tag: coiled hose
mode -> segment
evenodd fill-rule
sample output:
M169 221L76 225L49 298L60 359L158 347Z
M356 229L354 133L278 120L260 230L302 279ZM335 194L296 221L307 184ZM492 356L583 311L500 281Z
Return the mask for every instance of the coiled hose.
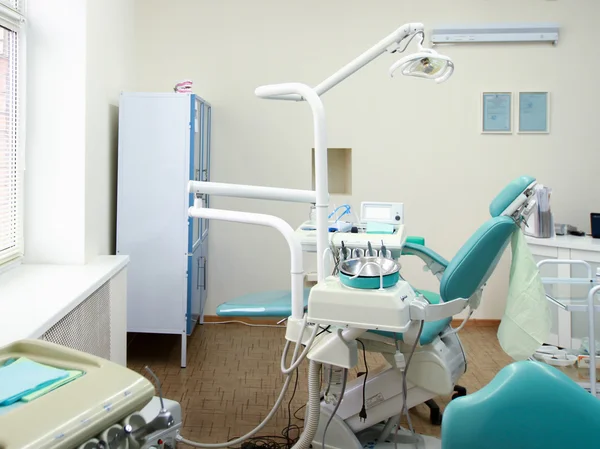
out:
M308 378L309 388L309 394L307 418L305 423L304 430L296 443L292 449L308 449L310 448L318 428L320 417L320 388L321 380L320 376L321 366L320 362L310 361Z

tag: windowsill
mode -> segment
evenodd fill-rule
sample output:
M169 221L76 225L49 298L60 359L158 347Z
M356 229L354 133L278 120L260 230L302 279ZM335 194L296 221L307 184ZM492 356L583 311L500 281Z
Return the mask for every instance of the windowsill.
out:
M64 316L125 267L129 261L129 256L99 256L88 264L80 265L22 264L0 274L0 347L17 340L28 338L38 338Z

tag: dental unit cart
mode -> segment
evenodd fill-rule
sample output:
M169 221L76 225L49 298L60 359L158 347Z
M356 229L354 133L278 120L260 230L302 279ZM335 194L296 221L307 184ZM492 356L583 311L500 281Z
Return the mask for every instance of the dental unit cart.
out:
M538 268L551 265L558 266L562 273L564 266L572 268L581 268L586 272L586 276L576 277L543 277L542 282L547 286L553 286L551 293L546 290L546 297L551 304L557 308L559 312L564 311L572 313L583 314L587 315L587 324L588 346L587 357L576 356L552 346L540 348L535 356L546 363L559 367L583 388L595 396L599 396L597 369L590 361L600 350L596 345L596 314L600 312L600 304L597 300L600 289L600 280L594 275L591 264L582 260L556 259L545 259L538 262ZM586 381L580 379L581 366L587 367L589 375ZM581 365L577 373L573 369L575 364ZM596 364L600 366L600 356L596 356ZM582 295L581 287L587 294Z
M361 205L361 215L358 223L348 223L349 230L330 232L329 237L331 244L337 249L341 249L343 244L349 250L348 257L359 257L367 254L367 250L372 250L372 255L378 255L383 245L385 250L389 250L391 254L385 255L396 259L400 257L404 241L404 208L402 203L364 202ZM317 233L315 224L309 220L301 224L295 231L304 252L316 252ZM371 227L376 228L374 232L370 231Z
M113 362L56 344L40 340L21 340L0 349L0 370L27 363L28 370L20 369L20 377L9 381L18 384L21 378L27 379L14 387L18 394L13 396L10 404L0 407L0 449L174 449L176 437L182 424L180 404L154 397L155 390L150 382L139 374ZM24 402L23 397L30 396L31 389L23 390L41 379L38 363L47 370L77 370L82 375L54 388L47 382L49 390Z

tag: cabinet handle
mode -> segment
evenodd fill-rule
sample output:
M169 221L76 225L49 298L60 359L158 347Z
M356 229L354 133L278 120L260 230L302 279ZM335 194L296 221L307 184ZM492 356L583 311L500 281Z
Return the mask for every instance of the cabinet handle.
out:
M197 289L201 288L200 287L199 281L200 277L200 260L205 258L203 257L201 257L197 259Z
M205 259L204 257L203 273L204 279L204 290L208 289L207 288L206 268L207 261L206 257Z

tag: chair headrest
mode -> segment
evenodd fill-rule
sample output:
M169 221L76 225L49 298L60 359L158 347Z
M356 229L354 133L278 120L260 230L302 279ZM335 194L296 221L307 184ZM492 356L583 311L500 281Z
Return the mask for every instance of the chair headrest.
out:
M475 232L460 249L448 265L440 282L440 296L444 302L460 298L470 298L490 277L510 240L512 233L518 228L511 216L498 216L490 219Z
M493 217L497 217L503 215L511 215L519 209L528 199L527 195L524 194L536 185L536 178L529 176L522 176L510 182L494 199L491 203L489 209L490 215Z

